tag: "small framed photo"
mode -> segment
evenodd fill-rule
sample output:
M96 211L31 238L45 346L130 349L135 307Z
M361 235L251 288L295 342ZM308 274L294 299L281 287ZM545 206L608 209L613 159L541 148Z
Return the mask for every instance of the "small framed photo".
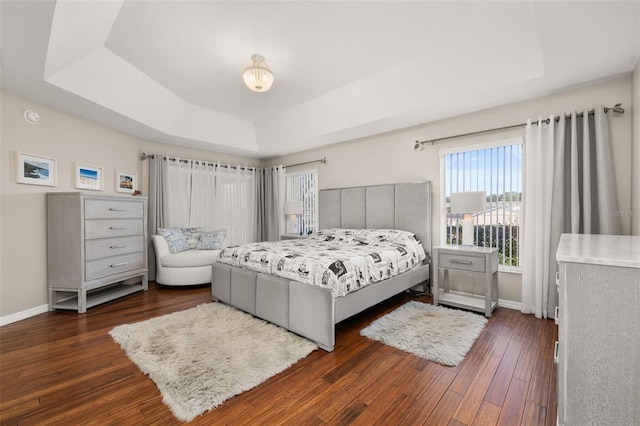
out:
M56 159L20 152L16 152L16 183L50 186L57 186L57 163Z
M75 165L75 178L76 180L75 187L79 189L83 189L101 191L103 190L103 167L94 166L76 162Z
M134 194L134 192L137 188L137 174L119 170L116 170L116 191L124 193Z

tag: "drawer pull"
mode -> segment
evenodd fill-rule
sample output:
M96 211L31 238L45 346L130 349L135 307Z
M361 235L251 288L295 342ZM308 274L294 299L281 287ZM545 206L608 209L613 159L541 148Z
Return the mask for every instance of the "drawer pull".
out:
M113 245L109 247L112 249L118 249L125 248L128 246L124 245Z
M466 260L455 259L451 259L450 262L454 264L468 265L472 265L473 264L472 261Z
M111 230L125 230L128 228L124 227L114 227L112 226L108 228Z
M125 209L110 208L107 210L111 211L116 212L122 212L126 211Z
M554 363L557 364L559 363L559 343L560 342L556 341L554 347Z
M112 264L109 266L112 268L124 266L128 264L128 262L120 262L122 263Z
M555 307L555 318L554 320L556 325L560 324L559 323L559 306Z

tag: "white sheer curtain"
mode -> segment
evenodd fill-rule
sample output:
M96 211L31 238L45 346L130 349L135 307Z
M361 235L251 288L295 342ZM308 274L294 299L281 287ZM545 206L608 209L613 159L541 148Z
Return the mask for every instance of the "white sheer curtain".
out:
M225 245L238 245L257 241L256 228L256 216L257 212L256 203L256 170L251 168L218 165L216 172L214 229L226 228L228 231Z
M524 233L521 247L522 281L522 313L533 313L537 317L553 317L557 299L555 288L555 277L557 270L555 256L561 233L620 234L620 220L614 215L607 215L607 212L618 209L609 136L608 122L601 106L591 115L587 109L580 115L575 112L568 119L563 115L558 118L540 119L534 124L528 121L525 133L525 164L524 213L523 217Z
M191 188L190 211L190 227L202 228L206 230L212 230L221 229L217 226L215 213L216 209L216 201L215 197L216 185L216 165L209 163L197 161L193 163L191 179L192 186Z
M163 161L163 169L165 181L163 187L163 209L165 216L165 226L170 227L188 227L190 219L191 177L191 173L192 161L176 158L165 158Z
M547 125L540 118L535 126L528 120L525 132L524 152L525 156L524 167L525 182L524 191L524 211L523 215L524 233L522 237L521 256L522 274L523 272L522 307L522 313L534 313L536 317L547 317L547 303L550 286L548 281L549 273L549 263L551 220L552 183L553 175L550 171L554 161L554 146L556 128L555 117L551 116ZM565 119L561 116L562 128Z
M257 241L256 228L256 169L237 166L230 166L176 158L165 158L163 162L163 176L165 181L162 186L163 203L162 208L165 218L164 227L195 227L210 230L227 229L226 245L244 244Z

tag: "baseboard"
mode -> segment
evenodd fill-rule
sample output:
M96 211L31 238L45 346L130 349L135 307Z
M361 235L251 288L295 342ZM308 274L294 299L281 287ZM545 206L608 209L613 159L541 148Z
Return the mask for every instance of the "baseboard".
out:
M48 312L48 304L44 304L33 308L12 314L6 316L0 317L0 326L2 326L16 322L22 320L44 313Z
M498 307L515 310L521 311L521 302L517 302L509 300L499 298L498 301ZM469 293L452 290L450 291L453 293L457 293L465 295L469 295Z
M503 299L499 299L498 303L499 307L521 311L521 302L517 302Z

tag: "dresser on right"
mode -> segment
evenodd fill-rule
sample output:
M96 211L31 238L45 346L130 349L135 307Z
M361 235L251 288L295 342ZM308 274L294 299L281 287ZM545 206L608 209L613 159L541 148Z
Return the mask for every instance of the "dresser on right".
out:
M556 257L559 265L559 278L557 282L559 294L559 305L556 315L558 326L558 340L556 344L554 358L557 365L558 405L557 424L570 426L597 425L640 425L640 237L624 236L562 234Z

